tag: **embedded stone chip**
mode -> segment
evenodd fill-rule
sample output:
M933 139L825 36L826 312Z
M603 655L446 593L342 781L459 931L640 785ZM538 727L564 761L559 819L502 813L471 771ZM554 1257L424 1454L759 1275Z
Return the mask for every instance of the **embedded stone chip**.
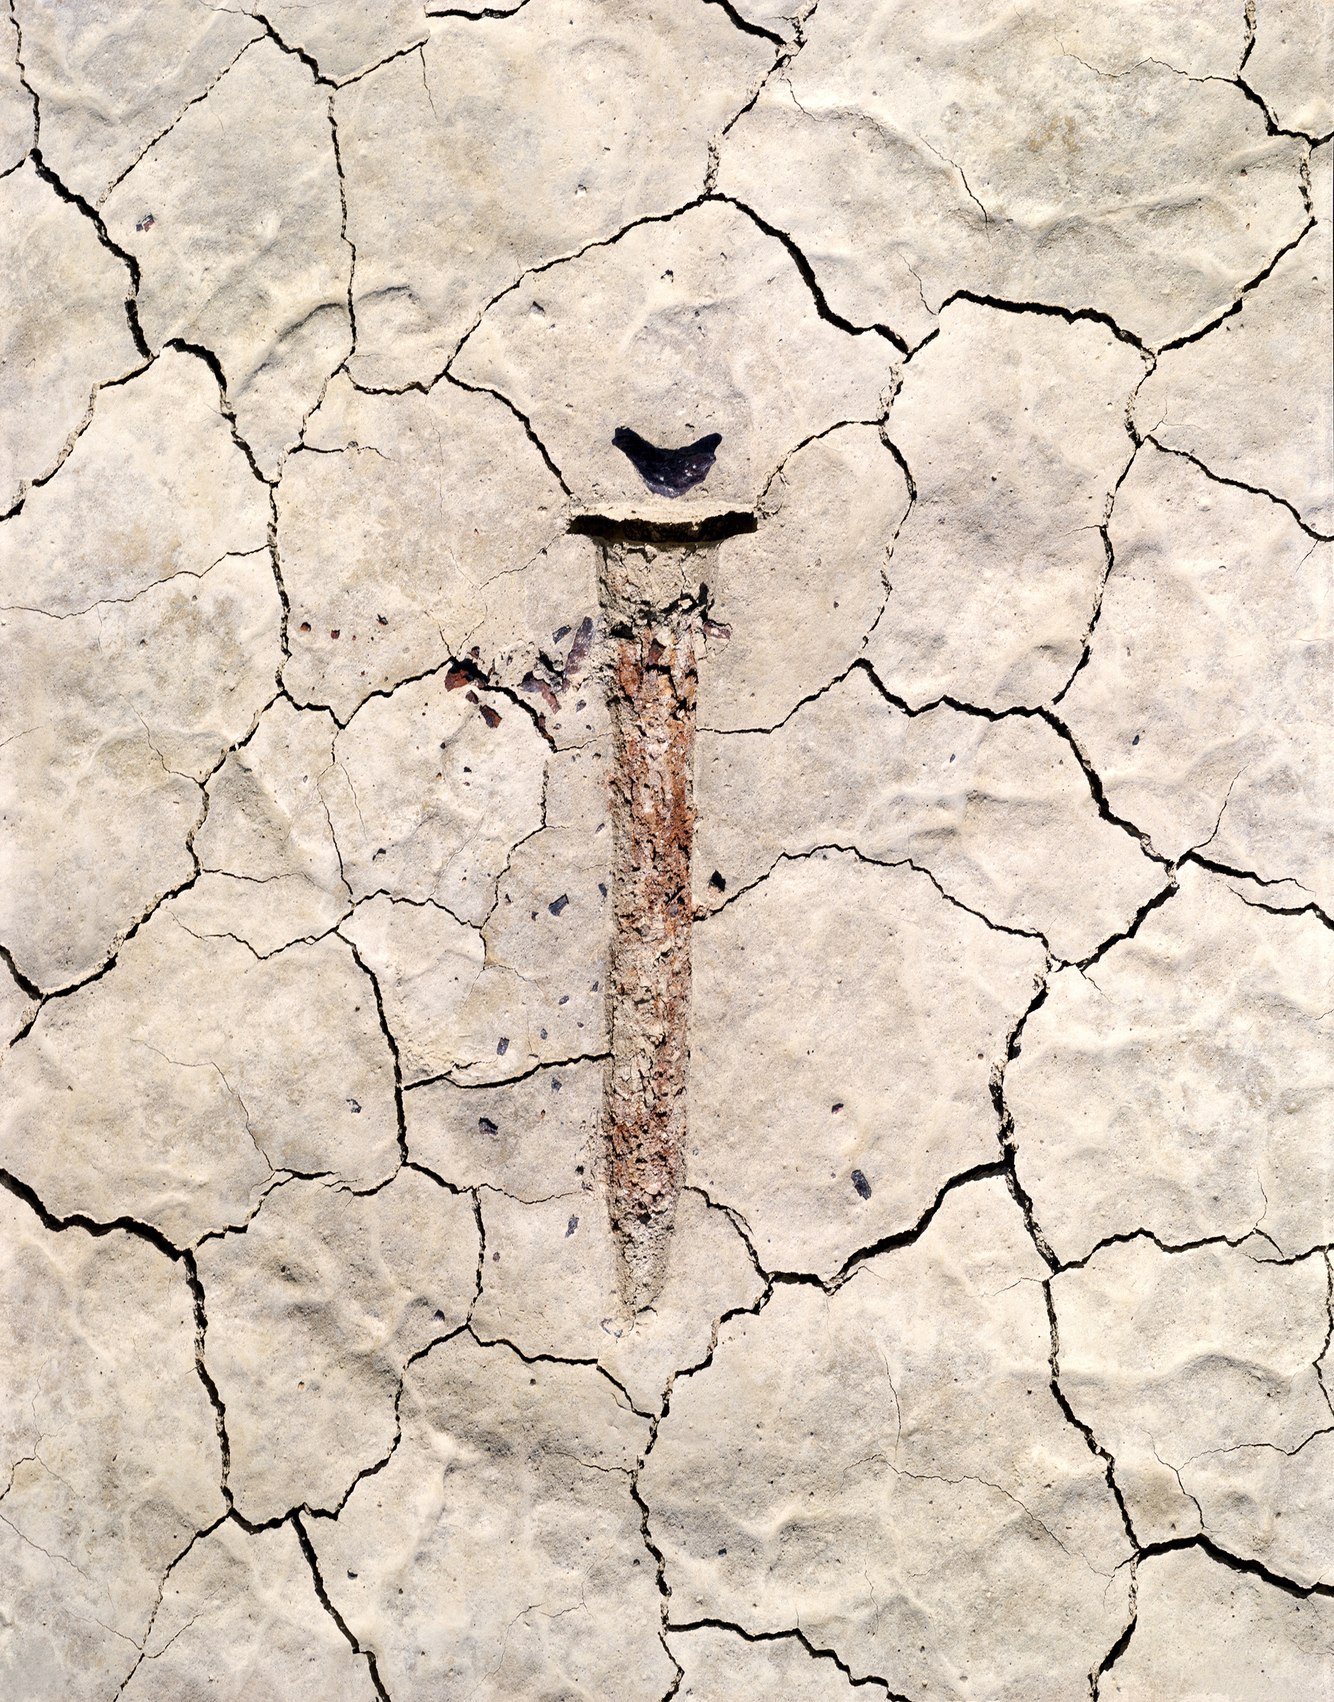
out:
M492 302L511 291L521 313L544 313L549 286L528 275L613 237L637 221L662 219L697 198L708 166L710 141L772 65L771 44L736 30L722 7L648 0L606 7L595 0L530 0L507 17L458 14L434 18L420 54L388 63L337 94L333 105L349 208L348 235L357 252L353 299L358 335L350 370L357 382L376 389L428 384L444 371L455 351ZM650 227L659 240L673 227L657 223Z
M1334 1702L1334 139L1334 0L0 0L0 1702Z
M603 1073L601 1061L541 1067L510 1082L461 1086L442 1080L416 1086L403 1094L409 1157L458 1187L484 1187L532 1204L582 1185L581 1178L595 1178L600 1162L597 1128Z
M596 746L588 745L550 759L544 801L544 830L518 845L498 882L496 905L483 926L488 963L501 964L518 976L523 991L516 1000L516 1013L526 1018L531 1054L548 1060L602 1053L607 1043L606 981L611 929L612 840L606 791L611 754Z
M524 990L517 976L504 964L489 964L482 932L428 900L409 902L379 894L361 902L340 930L379 984L390 1030L395 1035L405 1086L413 1086L442 1077L504 1079L529 1068L534 1060L532 1038L520 1012Z
M734 1210L749 1229L762 1267L833 1277L856 1252L915 1226L951 1177L998 1160L1000 1147L990 1081L1046 961L1039 943L997 930L943 899L926 875L906 867L877 867L842 851L789 862L695 929L691 1102L687 1173L714 1202Z
M295 1505L335 1513L363 1469L388 1455L396 1440L399 1383L410 1360L464 1323L474 1293L479 1247L472 1201L411 1169L404 1169L374 1193L358 1194L327 1180L290 1180L272 1187L244 1233L207 1239L199 1249L198 1266L208 1305L207 1360L227 1412L231 1488L242 1513L256 1523L280 1517Z
M516 1078L536 1065L602 1054L607 1045L606 978L610 841L600 774L593 773L589 750L576 750L549 758L541 798L543 826L516 841L498 877L480 926L453 912L442 900L393 898L383 891L360 902L342 930L380 981L407 1086L446 1076L473 1084ZM589 772L586 780L575 773L581 762Z
M277 492L278 544L289 598L292 654L284 669L285 684L299 702L327 705L344 720L373 692L391 689L449 659L467 657L516 687L531 678L541 652L555 658L554 630L574 632L595 607L594 551L585 540L566 538L565 495L518 422L499 401L442 381L426 395L364 396L340 374L308 424L305 449L290 458Z
M427 677L367 701L335 738L333 770L322 788L349 888L357 900L383 892L410 902L437 904L462 923L478 926L495 904L497 882L518 843L543 827L543 788L547 750L532 720L511 698L474 684L466 669L440 667Z
M527 288L510 292L489 308L450 368L461 380L496 390L523 413L580 503L591 506L643 498L645 486L629 460L609 446L613 428L623 422L660 447L686 444L713 430L723 435L716 464L701 490L711 502L749 508L796 445L845 421L877 421L894 375L894 346L876 334L848 335L821 317L789 251L738 208L711 200L666 222L645 224L546 270ZM599 397L598 409L575 408L568 401L572 374Z

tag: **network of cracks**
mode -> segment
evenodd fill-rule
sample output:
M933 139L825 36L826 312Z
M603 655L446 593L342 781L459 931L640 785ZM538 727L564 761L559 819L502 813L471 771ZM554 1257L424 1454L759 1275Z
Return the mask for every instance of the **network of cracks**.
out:
M11 0L13 71L0 67L0 227L15 304L0 386L3 841L3 1272L13 1368L3 1395L6 1684L15 1696L166 1698L260 1681L271 1695L1018 1698L1312 1695L1330 1680L1331 1045L1329 328L1332 158L1317 8L1005 8L934 22L896 4L602 6L523 0L510 9L128 7L116 24ZM637 472L609 443L623 421L656 445L723 435L705 491L760 518L717 547L700 588L688 1160L662 1293L638 1315L624 1308L601 1176L612 749L596 541L570 532L571 512L635 500Z

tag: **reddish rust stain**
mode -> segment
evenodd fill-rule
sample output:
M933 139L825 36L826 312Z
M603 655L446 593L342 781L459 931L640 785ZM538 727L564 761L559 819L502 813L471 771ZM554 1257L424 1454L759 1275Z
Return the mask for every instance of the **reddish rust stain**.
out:
M612 890L613 926L609 982L611 1045L603 1108L610 1218L623 1254L626 1297L635 1310L651 1301L659 1288L684 1170L691 966L690 858L694 824L693 761L697 675L694 648L695 610L658 615L646 628L615 639L610 700L616 756L611 783L615 848Z

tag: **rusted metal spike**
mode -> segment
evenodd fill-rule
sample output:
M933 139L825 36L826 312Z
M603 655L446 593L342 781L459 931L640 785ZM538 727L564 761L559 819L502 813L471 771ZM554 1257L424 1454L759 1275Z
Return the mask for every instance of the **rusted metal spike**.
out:
M616 756L610 784L614 836L612 886L613 931L608 986L610 1053L604 1084L602 1131L609 1216L620 1251L622 1298L634 1312L650 1304L662 1286L685 1162L691 966L691 857L696 680L695 642L713 559L722 538L755 528L753 514L702 508L668 519L639 511L577 517L571 528L600 539L600 597L610 647L607 688Z

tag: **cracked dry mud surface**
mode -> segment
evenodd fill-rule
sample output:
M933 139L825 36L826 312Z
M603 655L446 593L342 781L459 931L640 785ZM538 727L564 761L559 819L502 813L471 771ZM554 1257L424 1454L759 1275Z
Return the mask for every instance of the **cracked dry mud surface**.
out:
M1334 409L1331 405L1334 13L1322 0L911 4L911 0L234 0L5 0L0 27L0 1525L0 1693L16 1702L575 1702L1310 1702L1334 1694ZM634 1195L612 1141L642 1080L661 1089L673 1147L648 1279L626 1282ZM650 493L611 437L621 426L666 449L722 434L708 477L675 501Z

